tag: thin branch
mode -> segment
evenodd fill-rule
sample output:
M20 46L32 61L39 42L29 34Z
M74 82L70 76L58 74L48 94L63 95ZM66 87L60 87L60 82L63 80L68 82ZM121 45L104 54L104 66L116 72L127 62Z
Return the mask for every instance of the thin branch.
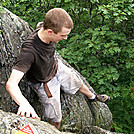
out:
M73 15L70 15L79 21L87 30L88 27L80 20L81 19L76 16L74 11L72 10Z
M88 27L90 27L92 20L92 4L90 0L89 1L89 12L90 16L89 23Z
M39 0L39 4L40 6L39 10L40 12L42 8L41 5L42 1L40 0Z

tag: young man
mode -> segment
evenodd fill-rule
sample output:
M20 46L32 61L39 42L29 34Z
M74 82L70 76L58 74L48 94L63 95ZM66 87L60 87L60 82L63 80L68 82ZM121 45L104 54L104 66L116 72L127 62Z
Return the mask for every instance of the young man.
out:
M90 91L83 83L79 76L72 70L66 66L59 60L54 57L54 54L56 49L56 45L60 40L67 39L67 37L73 27L73 22L71 18L68 13L64 10L60 8L55 8L48 11L45 16L44 22L42 27L36 29L27 39L23 44L21 53L20 54L9 78L6 84L6 88L9 93L13 99L19 106L17 114L22 116L26 115L26 117L31 117L40 119L33 108L22 94L18 85L25 73L30 82L30 85L33 89L38 95L41 102L44 108L44 113L45 117L49 119L51 124L55 126L58 130L60 128L60 124L62 117L61 111L60 96L60 88L66 92L71 94L75 94L78 91L87 96L91 100L97 100L101 102L105 102L109 100L109 97L106 95L96 95L90 92Z

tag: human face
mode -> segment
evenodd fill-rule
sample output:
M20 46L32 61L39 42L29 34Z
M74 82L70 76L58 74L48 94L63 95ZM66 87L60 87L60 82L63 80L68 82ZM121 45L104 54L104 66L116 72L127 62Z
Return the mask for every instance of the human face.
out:
M68 35L71 31L72 30L64 27L63 27L61 31L56 34L53 32L51 35L52 39L51 37L52 40L50 40L54 42L57 43L61 40L65 39L66 40Z

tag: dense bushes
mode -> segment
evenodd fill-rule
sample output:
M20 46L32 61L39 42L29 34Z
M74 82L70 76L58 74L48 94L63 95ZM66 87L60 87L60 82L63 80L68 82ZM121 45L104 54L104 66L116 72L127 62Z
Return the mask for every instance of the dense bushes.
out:
M124 132L130 134L134 133L133 121L134 119L134 80L134 38L133 40L134 33L133 29L134 21L134 5L132 0L85 0L81 1L77 0L33 0L6 0L4 3L4 0L1 4L29 23L32 27L36 27L37 22L43 21L45 13L50 9L54 7L61 7L68 11L73 19L74 23L74 28L69 36L67 41L63 41L58 44L57 45L58 52L88 80L97 93L106 93L111 96L111 100L108 104L110 109L113 114L113 119L114 123L111 130L118 132Z
M134 57L133 50L134 50L132 42L127 41L126 36L124 33L120 33L117 31L111 31L109 27L105 26L104 26L100 28L95 28L94 30L90 28L84 32L80 35L78 35L71 37L68 43L69 44L67 48L63 48L60 52L61 55L66 59L68 59L68 62L78 69L81 73L89 82L94 88L96 92L101 93L106 93L110 95L111 97L111 102L108 104L113 114L113 118L114 122L112 130L118 132L133 133L134 131L133 124L134 116L133 118L134 110L134 88L133 90L134 85L133 82L134 76L133 55Z
M127 134L133 134L134 132L133 124L134 116L133 117L134 113L134 104L133 106L134 98L134 88L133 90L134 84L130 84L130 88L127 89L122 87L117 93L118 93L118 97L114 97L110 103L109 104L110 109L112 109L113 113L113 118L114 122L112 128L113 131L119 132L123 132Z

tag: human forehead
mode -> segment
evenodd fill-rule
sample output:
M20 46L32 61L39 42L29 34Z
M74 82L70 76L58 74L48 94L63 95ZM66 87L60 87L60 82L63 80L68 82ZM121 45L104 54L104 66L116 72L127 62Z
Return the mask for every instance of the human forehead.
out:
M68 35L71 31L72 30L65 27L62 27L61 31L59 32L58 33L58 34L63 35Z

